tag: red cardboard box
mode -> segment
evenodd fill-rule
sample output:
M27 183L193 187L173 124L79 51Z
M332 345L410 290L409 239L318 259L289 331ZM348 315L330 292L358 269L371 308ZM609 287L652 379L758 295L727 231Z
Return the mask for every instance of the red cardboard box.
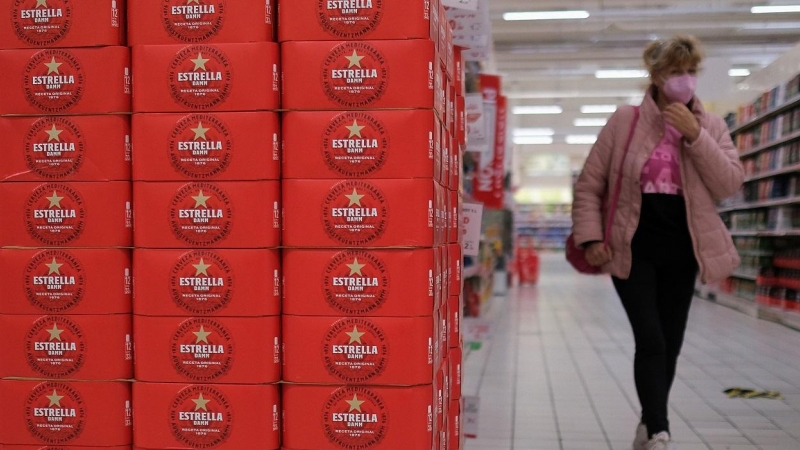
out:
M273 25L275 4L275 0L239 0L232 2L221 0L205 0L190 2L179 0L131 0L129 8L129 29L128 38L130 46L159 44L196 43L231 43L272 41L274 37Z
M0 315L0 327L3 331L5 344L0 347L0 377L100 380L129 379L133 377L133 352L131 338L131 316L127 314L110 315L53 315L49 316L13 315Z
M87 382L0 380L0 395L5 405L0 411L0 442L25 445L90 447L123 446L131 444L131 399L130 382Z
M466 108L465 97L457 94L456 99L456 132L457 142L458 146L466 146Z
M0 314L118 314L131 312L131 257L129 249L56 249L0 249L0 292L4 292L4 298L0 305Z
M340 109L350 110L400 108L435 109L441 114L443 110L443 79L441 67L436 61L436 49L433 41L413 40L393 41L347 41L287 42L282 44L283 84L283 107L290 110L317 110Z
M411 317L426 316L438 308L434 289L435 269L433 249L405 250L358 250L288 249L283 252L284 288L283 310L285 314L300 316L332 316L341 315L360 316Z
M262 248L277 247L280 243L280 181L259 181L255 182L163 182L159 183L145 182L134 182L134 188L136 226L134 230L136 246L147 248L181 248L192 247L215 248Z
M283 239L285 245L291 247L430 247L439 244L435 231L435 205L439 204L434 181L424 180L283 180L284 226Z
M46 180L101 181L131 180L130 124L127 116L117 115L79 116L13 117L0 117L0 141L5 144L4 156L0 161L0 181L35 181Z
M98 447L76 446L69 446L65 447L59 446L44 446L38 445L26 445L0 444L0 450L98 450ZM132 448L129 444L124 446L120 446L102 447L102 450L131 450Z
M415 387L368 387L348 386L342 387L285 385L283 391L284 434L283 445L286 450L338 450L352 448L369 449L373 448L426 450L434 447L433 393L431 385Z
M183 316L190 315L251 317L280 315L281 297L280 253L276 250L165 250L135 249L134 253L135 287L134 310L137 315L156 316Z
M148 181L212 180L280 180L280 127L278 114L271 112L236 112L232 113L158 114L137 114L133 116L132 123L134 150L133 179Z
M330 0L315 2L305 2L294 0L279 0L280 11L278 33L280 41L321 41L341 39L349 40L378 39L435 39L439 37L431 28L431 6L438 6L438 2L426 0L416 0L404 2L373 0Z
M463 251L460 244L450 244L447 246L448 250L449 262L450 266L449 275L449 291L451 296L457 296L461 294L463 285L462 274Z
M463 356L463 352L460 345L450 349L448 358L450 387L449 394L450 399L460 399L462 395L463 371L462 373Z
M137 449L171 449L210 448L276 450L280 447L280 396L278 385L233 385L136 382L133 387L133 397L136 410L134 430L134 438Z
M77 114L121 113L131 111L130 60L130 50L126 47L103 47L97 48L0 50L0 79L7 80L0 85L0 115Z
M29 48L116 46L125 45L124 33L126 5L125 0L110 2L106 0L85 0L77 3L67 0L48 0L44 2L33 0L4 0L3 9L10 12L11 20L0 20L0 49Z
M361 318L351 317L307 317L283 315L283 350L284 356L283 381L297 383L331 384L344 383L350 384L415 385L431 384L433 378L433 347L435 340L432 317L403 318L387 317Z
M160 382L240 383L245 384L272 383L280 381L280 317L247 318L219 317L150 317L135 315L134 320L134 332L136 355L136 379L141 381Z
M448 435L447 450L460 450L462 428L461 417L461 399L451 399L449 411Z
M0 237L0 247L10 246L27 247L47 246L92 247L128 247L132 245L131 226L131 182L53 182L47 183L21 182L17 183L0 183L0 210L7 214L4 223L4 232Z
M237 44L154 45L134 47L132 52L134 64L133 85L134 91L133 108L135 112L229 111L252 110L276 110L280 104L279 91L278 44L262 42Z
M284 178L332 178L339 177L362 178L434 178L438 170L435 140L440 132L440 123L433 110L362 111L290 112L283 115L283 174Z

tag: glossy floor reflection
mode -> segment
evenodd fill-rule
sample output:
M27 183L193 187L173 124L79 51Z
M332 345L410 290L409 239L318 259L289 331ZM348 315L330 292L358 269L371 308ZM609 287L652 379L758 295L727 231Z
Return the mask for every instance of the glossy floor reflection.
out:
M630 450L639 410L632 377L633 344L629 325L608 278L576 275L563 260L563 255L547 255L543 257L540 285L513 289L506 298L495 301L487 315L493 322L494 336L481 350L468 354L465 370L465 395L480 395L479 438L468 441L467 450ZM679 450L721 449L800 450L800 332L754 318L698 298L693 305L689 328L671 400L672 431ZM783 400L759 400L729 399L722 391L730 386L782 391Z

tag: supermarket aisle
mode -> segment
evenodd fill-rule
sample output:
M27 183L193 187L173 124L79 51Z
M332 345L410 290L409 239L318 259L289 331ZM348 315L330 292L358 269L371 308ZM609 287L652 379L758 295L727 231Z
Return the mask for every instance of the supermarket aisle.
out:
M489 315L494 321L494 337L483 349L468 356L465 371L465 395L481 395L479 439L468 441L467 450L536 450L629 449L639 410L632 379L632 340L626 318L613 293L609 279L578 276L563 261L563 256L548 255L544 258L540 287L522 287L494 305ZM722 449L800 450L800 333L698 299L693 306L687 338L672 397L671 414L673 432L679 450ZM730 387L781 390L785 400L757 400L729 399L721 391Z

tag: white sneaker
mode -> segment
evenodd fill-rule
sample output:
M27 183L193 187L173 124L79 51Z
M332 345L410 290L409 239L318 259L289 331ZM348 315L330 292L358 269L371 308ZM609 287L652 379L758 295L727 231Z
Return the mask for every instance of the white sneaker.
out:
M643 423L639 423L639 425L637 426L635 438L633 444L633 450L646 450L646 445L648 441L648 434L646 425Z
M645 450L673 450L669 433L665 432L660 432L647 442L645 446Z

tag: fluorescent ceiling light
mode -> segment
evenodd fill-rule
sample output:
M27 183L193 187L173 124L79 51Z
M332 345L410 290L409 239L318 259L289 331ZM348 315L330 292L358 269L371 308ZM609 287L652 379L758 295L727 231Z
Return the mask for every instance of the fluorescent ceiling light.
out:
M617 105L585 105L580 108L581 113L586 114L609 114L614 113L617 109Z
M596 78L601 79L620 79L643 78L649 76L648 71L644 70L620 69L614 69L612 70L598 70L595 74Z
M751 74L750 70L746 69L741 69L731 68L728 73L730 77L746 77L750 75Z
M560 20L581 19L585 19L590 16L589 12L582 10L569 10L565 11L538 11L516 12L503 13L503 19L507 21L522 21L545 20Z
M548 115L561 114L563 111L563 107L556 105L550 106L517 106L513 108L513 114L518 115Z
M751 13L756 14L781 13L796 13L800 12L800 5L775 5L773 6L755 6L751 8Z
M597 139L597 135L567 135L566 138L566 144L594 144Z
M516 145L547 145L553 143L553 137L549 136L517 136L513 138Z
M552 136L555 134L553 128L515 128L514 131L514 137L522 137L545 136Z
M604 127L607 123L607 119L603 118L579 118L574 120L574 126L579 127Z

